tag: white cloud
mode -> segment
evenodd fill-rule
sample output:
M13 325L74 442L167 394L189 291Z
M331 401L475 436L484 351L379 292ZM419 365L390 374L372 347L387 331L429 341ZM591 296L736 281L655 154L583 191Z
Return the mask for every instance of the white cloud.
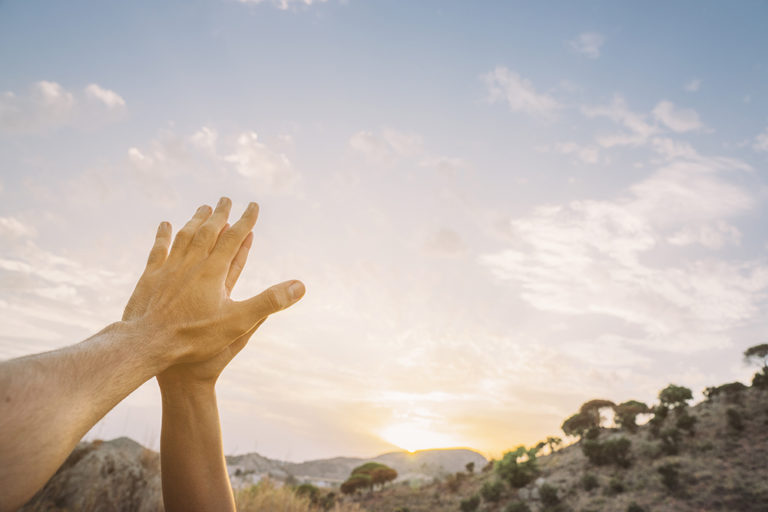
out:
M598 144L604 147L631 145L635 146L644 144L652 136L659 132L658 128L648 123L645 116L632 111L622 96L615 95L610 105L604 106L582 106L581 110L584 115L589 118L605 117L625 127L630 132L597 137Z
M14 217L0 217L0 238L14 238L31 237L35 236L36 231L33 227L23 223Z
M193 144L203 150L212 154L216 154L216 146L218 138L218 134L216 130L204 126L192 135L191 140Z
M400 131L388 128L384 128L377 133L368 130L357 132L349 138L349 147L364 156L368 160L376 162L391 162L398 158L416 157L424 153L423 141L419 135Z
M633 337L636 343L662 350L693 351L727 344L733 328L759 314L768 284L768 266L757 262L723 261L710 256L676 256L674 260L663 257L676 247L697 245L709 251L740 242L740 231L726 220L750 212L756 204L748 189L727 182L718 174L732 171L725 159L699 157L698 161L676 160L662 166L647 178L630 187L622 196L614 200L574 201L567 204L539 207L530 214L510 221L508 234L515 245L504 250L482 256L480 260L498 279L519 285L521 297L540 310L572 315L594 314L611 316L642 329L643 335Z
M533 116L551 116L560 106L556 100L547 94L537 92L530 81L522 77L517 73L499 65L492 71L482 76L482 78L488 87L489 99L492 103L498 101L506 102L511 110L515 112L523 112Z
M84 97L98 102L103 108L94 110L86 108L83 101L83 96L77 97L58 83L51 81L40 81L33 84L27 92L19 95L10 91L0 94L0 130L18 133L35 133L62 126L96 122L108 119L103 107L107 107L107 111L123 110L125 102L116 92L102 88L96 84L91 84L84 89Z
M685 84L684 89L685 91L690 92L695 92L699 91L702 81L699 79L695 79L695 78Z
M274 151L258 140L258 135L254 132L246 132L238 136L234 152L224 157L225 161L233 164L235 170L245 177L252 178L273 189L287 189L292 187L298 177L292 167L291 163L286 155Z
M428 253L441 256L454 256L462 253L466 251L467 247L460 235L454 230L446 228L442 228L431 236L426 243L425 248Z
M757 135L754 139L752 146L753 150L760 152L764 152L768 151L768 127L763 132Z
M108 109L115 109L124 108L126 104L125 100L117 93L111 90L103 88L97 84L93 83L88 85L85 89L85 92L88 97L104 104Z
M254 4L269 3L282 10L286 10L300 6L310 6L327 2L327 0L238 0L239 2L247 4Z
M701 130L704 126L701 121L697 112L692 109L677 108L672 102L666 101L662 101L657 104L653 110L653 114L656 119L674 132L684 132Z
M575 155L581 162L589 164L595 164L599 162L599 149L592 145L580 145L574 142L563 142L555 144L554 149L558 152L568 155Z
M605 40L604 36L596 32L585 32L580 34L573 40L569 42L569 44L572 50L589 58L596 59L600 56L600 52Z

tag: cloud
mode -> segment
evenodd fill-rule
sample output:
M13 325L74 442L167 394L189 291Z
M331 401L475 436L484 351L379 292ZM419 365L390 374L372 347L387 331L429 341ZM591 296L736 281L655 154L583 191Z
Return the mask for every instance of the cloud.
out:
M221 136L216 129L204 126L185 138L171 132L163 134L146 148L130 147L127 152L128 161L137 177L151 195L164 200L175 200L169 196L174 188L170 185L180 176L188 179L192 176L199 181L219 181L223 173L238 176L261 193L290 193L296 190L300 177L286 154L275 150L261 140L255 131L247 131L234 135Z
M399 158L415 157L421 155L425 152L421 136L413 133L409 133L388 128L384 128L377 133L370 131L360 131L351 136L348 143L349 147L369 160L376 162L391 162Z
M763 132L755 136L752 147L755 151L762 152L768 152L768 127Z
M441 256L453 256L458 255L466 251L467 247L460 235L452 229L442 228L431 236L425 244L425 248L428 253Z
M595 164L599 162L599 149L592 145L580 145L574 142L562 142L554 145L554 150L560 153L568 155L575 155L581 162L589 164Z
M768 286L768 265L754 261L724 261L708 254L694 256L674 253L674 248L696 245L709 252L740 241L740 231L727 221L753 211L756 201L749 190L726 181L720 174L734 172L724 159L701 157L698 161L677 160L664 164L646 178L629 187L621 196L613 200L582 200L560 205L540 206L528 215L510 221L507 234L514 243L513 247L481 256L479 261L498 279L519 287L522 298L540 310L569 315L599 315L623 320L627 332L639 327L642 334L630 338L637 344L659 350L694 351L728 345L733 329L759 315Z
M125 109L125 102L116 92L102 88L96 84L91 84L84 89L81 95L77 96L56 82L43 80L35 83L22 95L9 91L0 94L0 130L13 133L37 133L63 126L90 124L102 122L111 118L106 112ZM86 98L97 102L101 108L91 109L83 102Z
M111 90L103 88L97 84L93 83L88 85L85 89L85 92L88 97L104 104L108 109L115 109L124 108L126 104L125 100L117 93Z
M580 34L573 40L569 42L569 45L572 50L589 58L596 59L600 56L600 52L605 40L604 36L596 32L585 32Z
M701 130L704 126L701 122L698 113L692 109L685 109L677 108L672 102L666 101L661 101L655 107L652 112L655 118L664 125L673 131L679 133L684 132Z
M490 102L502 101L507 103L512 112L522 112L533 116L546 117L551 116L560 106L556 100L547 94L537 92L530 81L522 77L517 73L499 65L493 71L481 76L488 88Z
M281 10L286 10L302 6L306 7L315 4L319 4L327 2L329 0L237 0L241 3L248 4L256 4L269 3Z
M605 117L625 127L629 132L597 137L598 144L604 147L631 145L635 146L644 144L653 135L660 130L646 121L646 116L632 111L622 96L616 94L609 105L603 106L581 106L581 113L588 118Z
M702 81L699 79L692 79L692 80L685 84L684 86L684 90L688 92L696 92L700 89Z
M243 176L254 179L259 183L273 190L285 190L291 188L299 176L294 172L291 163L286 155L272 150L266 145L259 141L256 133L251 131L243 133L237 137L234 151L224 157L224 161L231 163L236 171Z

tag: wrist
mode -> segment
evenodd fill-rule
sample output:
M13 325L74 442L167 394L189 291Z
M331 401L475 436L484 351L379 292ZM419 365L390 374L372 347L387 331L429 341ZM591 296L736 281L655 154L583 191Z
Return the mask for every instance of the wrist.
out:
M193 379L182 379L168 376L158 375L157 378L161 394L162 404L164 409L181 409L191 407L195 407L215 400L215 381L204 381Z
M169 338L162 330L154 329L146 323L138 320L125 320L113 323L108 328L130 340L131 347L146 360L147 364L152 370L152 376L157 375L169 368L178 358L174 353L168 340Z

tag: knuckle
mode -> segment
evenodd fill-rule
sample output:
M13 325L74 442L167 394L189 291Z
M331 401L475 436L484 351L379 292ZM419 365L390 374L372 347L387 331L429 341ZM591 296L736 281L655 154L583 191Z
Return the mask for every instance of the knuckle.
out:
M269 288L264 293L264 297L266 304L270 310L275 311L282 309L282 299L279 293L273 288Z

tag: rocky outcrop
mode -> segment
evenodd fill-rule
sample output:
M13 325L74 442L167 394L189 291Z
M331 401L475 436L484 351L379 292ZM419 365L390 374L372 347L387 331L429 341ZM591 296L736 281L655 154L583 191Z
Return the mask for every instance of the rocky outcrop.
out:
M126 437L106 442L97 441L80 443L50 480L20 511L27 512L50 511L83 511L106 512L116 511L135 512L154 512L163 511L159 454Z

